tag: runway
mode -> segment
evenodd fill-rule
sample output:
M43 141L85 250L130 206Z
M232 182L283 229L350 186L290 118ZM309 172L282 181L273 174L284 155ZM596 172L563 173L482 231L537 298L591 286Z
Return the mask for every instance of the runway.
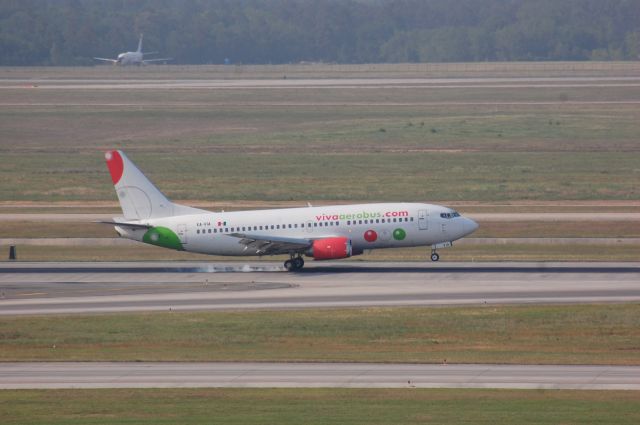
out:
M345 388L498 388L521 389L624 390L640 390L640 366L595 366L493 365L471 364L454 365L410 364L311 363L101 363L66 363L0 363L0 389L119 388L178 388L183 387L252 388L318 388L322 387Z
M382 306L434 306L498 304L640 302L640 263L466 263L308 262L303 272L285 273L280 263L263 262L209 263L172 262L168 264L150 262L134 263L0 263L0 315L60 314L153 311L331 308Z

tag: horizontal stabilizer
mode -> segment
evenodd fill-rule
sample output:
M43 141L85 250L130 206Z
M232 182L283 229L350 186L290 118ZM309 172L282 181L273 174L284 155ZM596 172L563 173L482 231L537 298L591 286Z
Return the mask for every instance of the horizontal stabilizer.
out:
M153 226L145 224L136 223L132 223L113 221L98 221L94 223L102 224L113 225L124 227L127 227L135 229L149 229L153 227Z

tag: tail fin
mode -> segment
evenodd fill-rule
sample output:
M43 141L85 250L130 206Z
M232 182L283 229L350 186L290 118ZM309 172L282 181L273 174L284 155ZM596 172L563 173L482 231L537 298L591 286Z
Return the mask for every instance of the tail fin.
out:
M138 47L137 52L140 53L142 52L142 46L143 38L143 34L140 34Z
M205 213L208 211L175 204L168 200L125 155L121 150L106 151L105 158L124 216L125 220L136 220L160 218L182 215Z

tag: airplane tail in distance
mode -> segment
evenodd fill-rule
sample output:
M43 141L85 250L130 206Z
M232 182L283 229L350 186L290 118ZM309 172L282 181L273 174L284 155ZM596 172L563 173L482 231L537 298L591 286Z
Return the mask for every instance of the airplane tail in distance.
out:
M144 34L140 34L138 47L137 52L139 53L143 52L142 51L143 35Z
M105 153L106 162L124 215L125 220L139 220L161 218L182 215L199 214L207 211L175 204L169 201L125 155L121 150L112 150Z

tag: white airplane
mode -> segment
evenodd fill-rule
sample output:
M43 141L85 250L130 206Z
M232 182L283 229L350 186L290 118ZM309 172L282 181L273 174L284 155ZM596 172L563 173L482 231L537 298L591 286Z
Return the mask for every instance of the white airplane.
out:
M437 249L451 246L452 242L470 234L478 228L477 223L444 206L419 203L382 203L227 212L214 212L176 204L168 200L119 149L105 153L106 162L124 215L104 223L113 225L121 237L175 250L223 256L257 256L283 254L291 256L284 263L285 270L300 270L304 265L303 255L318 260L334 260L361 254L366 250L404 247L431 246L431 261L439 261Z
M170 58L144 59L144 55L154 54L158 52L151 52L143 53L142 50L143 35L141 33L139 40L138 49L134 52L127 52L119 54L116 59L102 58L98 57L94 57L95 60L110 62L115 65L145 65L149 63L158 62L164 62L173 60Z

